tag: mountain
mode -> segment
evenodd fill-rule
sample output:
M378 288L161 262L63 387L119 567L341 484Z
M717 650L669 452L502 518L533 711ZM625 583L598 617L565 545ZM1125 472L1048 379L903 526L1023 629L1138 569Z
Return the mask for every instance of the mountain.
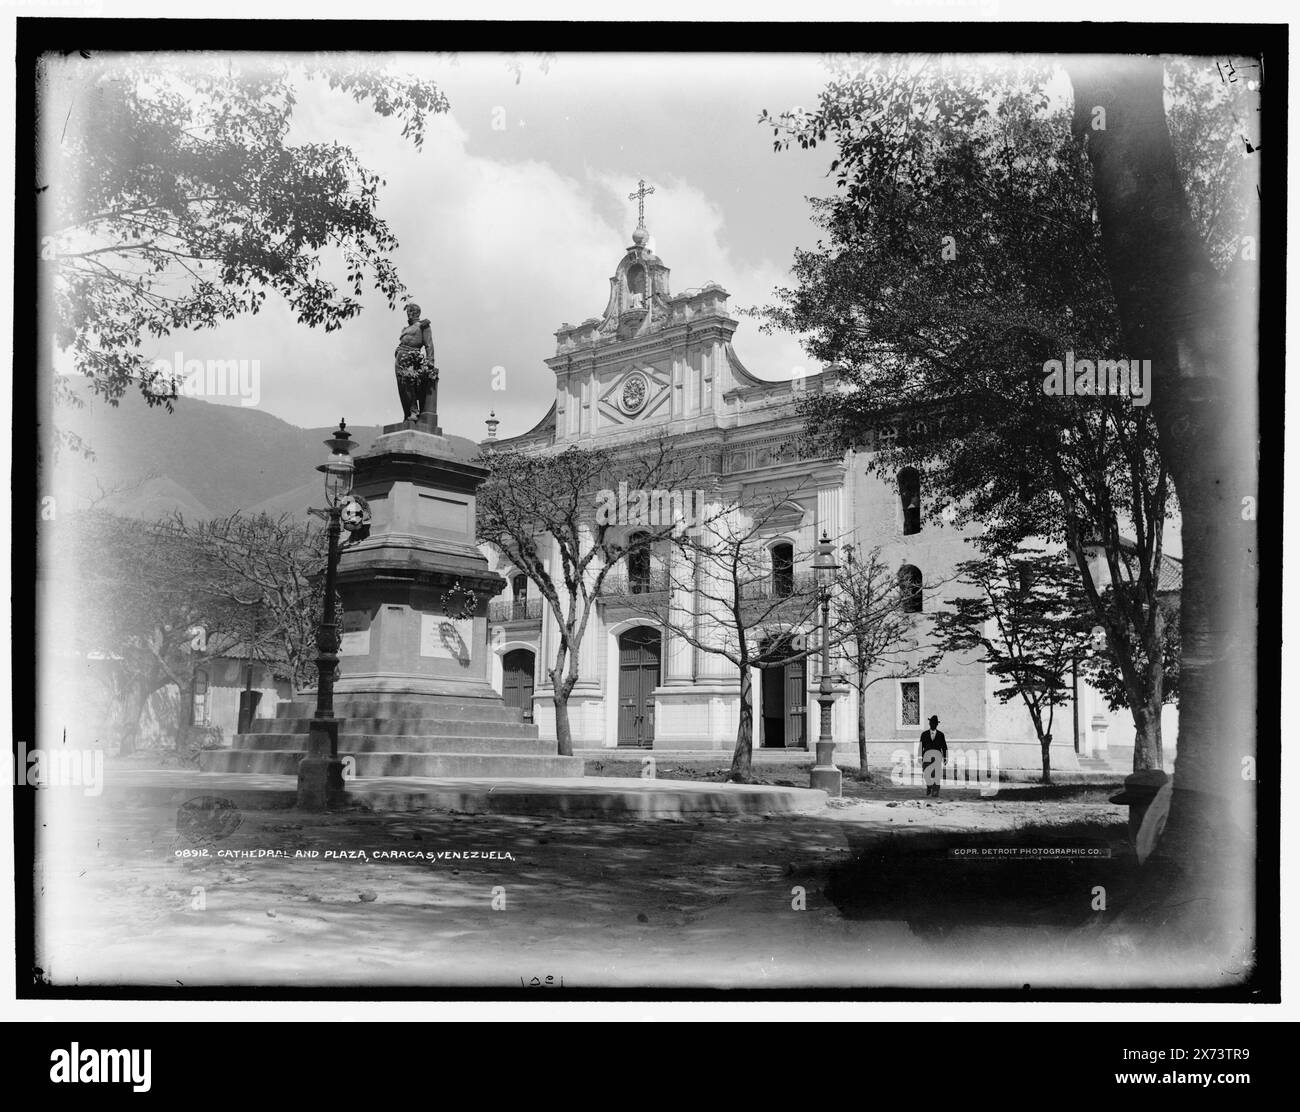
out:
M46 479L60 506L78 509L94 502L128 517L155 520L177 510L196 519L241 511L304 516L308 507L323 503L323 477L314 470L329 454L323 443L333 432L333 428L300 428L256 408L214 404L193 398L177 398L171 415L160 407L151 408L137 391L130 392L115 407L78 386L84 407L60 406L54 414L59 427L78 433L94 451L93 460L61 448ZM369 448L381 430L375 426L348 426L360 450ZM450 436L453 448L466 459L478 454L477 444L467 438Z

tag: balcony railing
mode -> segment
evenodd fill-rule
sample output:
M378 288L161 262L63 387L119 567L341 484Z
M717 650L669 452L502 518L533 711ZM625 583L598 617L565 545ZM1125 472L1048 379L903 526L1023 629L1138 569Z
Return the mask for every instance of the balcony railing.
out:
M541 621L543 600L539 598L519 599L508 598L491 600L489 607L489 621L501 622Z
M671 589L670 575L663 571L654 571L647 575L637 575L629 576L625 574L607 577L602 586L600 598L607 603L625 602L627 598L665 593Z
M741 590L742 601L762 601L784 597L795 598L807 598L817 595L817 586L814 576L810 574L799 574L783 578L774 574L742 585Z

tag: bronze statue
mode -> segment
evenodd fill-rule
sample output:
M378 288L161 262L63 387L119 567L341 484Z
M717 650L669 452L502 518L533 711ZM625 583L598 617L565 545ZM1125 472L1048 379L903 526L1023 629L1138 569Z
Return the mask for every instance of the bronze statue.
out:
M436 401L438 373L435 363L430 320L420 319L421 307L413 302L406 305L407 325L401 332L395 355L395 368L397 383L405 421L426 413L436 416Z

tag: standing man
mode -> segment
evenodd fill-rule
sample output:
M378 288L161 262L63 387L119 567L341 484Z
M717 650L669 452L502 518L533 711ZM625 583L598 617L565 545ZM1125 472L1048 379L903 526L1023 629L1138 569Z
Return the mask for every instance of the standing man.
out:
M937 715L932 715L929 719L930 729L921 735L920 742L922 753L922 768L926 781L926 796L939 796L943 769L947 761L947 746L945 734L938 729L939 719Z

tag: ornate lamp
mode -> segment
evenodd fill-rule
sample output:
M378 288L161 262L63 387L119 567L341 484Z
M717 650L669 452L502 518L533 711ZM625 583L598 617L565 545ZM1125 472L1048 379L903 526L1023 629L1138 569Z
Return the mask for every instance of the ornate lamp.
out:
M324 474L326 494L331 507L335 507L350 494L352 489L355 465L350 453L353 442L351 435L347 430L345 420L341 419L339 426L332 437L323 442L326 446L331 448L331 455L326 462L317 466L317 470Z
M316 467L324 476L328 509L310 511L327 520L327 555L324 589L323 609L316 636L318 677L316 707L309 729L307 753L298 768L298 807L311 810L323 810L340 802L344 794L343 763L338 754L338 720L334 715L333 698L334 674L337 666L339 641L335 600L335 587L339 560L342 509L352 490L355 465L350 453L353 441L343 419L332 437L323 443L332 450L328 460Z
M830 675L829 642L829 608L833 584L840 565L836 559L835 546L824 529L820 541L815 548L813 564L814 578L820 595L822 636L821 673L818 697L820 708L820 733L816 745L816 760L810 776L810 787L824 789L829 796L839 797L842 791L841 773L834 763L834 742L831 725L834 697Z
M824 613L826 613L830 590L840 566L836 558L835 546L830 540L824 529L821 538L815 549L813 568L815 581L825 600L823 607Z

